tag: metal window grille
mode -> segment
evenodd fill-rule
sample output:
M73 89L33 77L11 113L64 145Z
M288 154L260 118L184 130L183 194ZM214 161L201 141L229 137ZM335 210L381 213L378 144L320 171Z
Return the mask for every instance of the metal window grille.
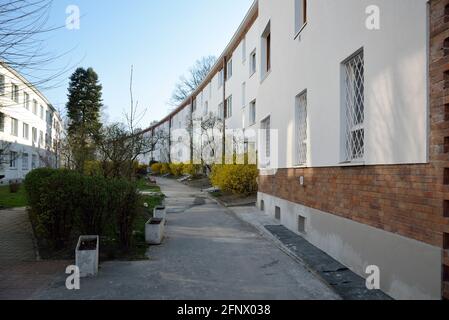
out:
M308 148L307 141L308 137L307 132L307 93L305 92L297 97L297 144L298 142L297 149L297 153L298 152L297 156L297 160L299 165L303 165L307 163L307 146Z
M345 63L345 108L346 126L345 159L347 161L363 160L365 153L365 140L364 119L365 121L364 108L364 56L362 51L353 57Z
M264 132L265 136L265 155L268 161L271 155L271 133L270 131L271 127L270 118L268 118L262 122L262 129L266 131Z

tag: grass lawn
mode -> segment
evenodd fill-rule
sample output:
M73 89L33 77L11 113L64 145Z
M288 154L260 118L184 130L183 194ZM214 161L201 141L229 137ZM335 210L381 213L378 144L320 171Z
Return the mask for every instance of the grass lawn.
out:
M24 187L22 185L20 188L19 192L14 194L9 192L9 186L1 186L0 189L0 208L7 208L26 207L27 205L27 201Z
M153 192L160 192L161 190L159 186L149 184L148 182L143 179L141 179L137 181L137 187L140 191Z

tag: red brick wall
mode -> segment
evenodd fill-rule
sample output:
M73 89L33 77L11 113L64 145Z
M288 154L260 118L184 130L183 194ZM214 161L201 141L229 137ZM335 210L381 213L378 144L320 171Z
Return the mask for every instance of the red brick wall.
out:
M444 51L444 42L449 46L449 0L431 0L430 5L430 80L430 164L424 165L366 166L362 167L289 169L280 169L275 176L259 176L259 191L283 199L327 212L397 234L443 248L443 263L449 267L449 56L449 47ZM449 299L449 287L448 276L443 274L443 297ZM305 186L300 186L299 176L305 176Z

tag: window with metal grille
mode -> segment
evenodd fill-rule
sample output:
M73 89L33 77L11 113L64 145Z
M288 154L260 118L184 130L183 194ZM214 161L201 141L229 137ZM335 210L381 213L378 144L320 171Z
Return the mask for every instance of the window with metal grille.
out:
M307 124L307 92L304 92L296 97L296 130L297 152L297 165L305 165L307 162L307 154L308 144L307 142L308 138L307 129L308 131Z
M0 75L0 95L4 95L5 93L5 77L4 75Z
M269 116L268 118L267 118L261 122L261 127L264 131L264 142L266 161L268 162L271 155L271 131L270 133L271 127L271 120Z
M3 113L0 113L0 132L4 132L5 126L5 117Z
M231 118L233 114L232 95L226 99L226 106L225 115L226 119Z
M25 152L22 156L22 170L28 170L29 168L29 155L26 153Z
M256 121L256 100L255 100L250 103L249 114L249 125L254 125Z
M11 135L18 137L18 127L19 123L17 119L11 118Z
M364 55L362 50L344 63L344 72L345 100L344 106L345 110L346 131L345 142L345 161L349 162L363 160L365 153L365 135L364 122L365 118L364 93Z
M12 100L16 102L19 102L19 87L17 85L13 84L12 83L11 99Z

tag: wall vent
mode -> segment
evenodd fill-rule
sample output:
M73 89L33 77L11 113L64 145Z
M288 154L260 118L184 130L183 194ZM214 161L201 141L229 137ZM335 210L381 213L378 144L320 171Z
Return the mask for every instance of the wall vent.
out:
M280 207L277 207L276 205L275 210L275 218L280 221L281 219L281 211Z

